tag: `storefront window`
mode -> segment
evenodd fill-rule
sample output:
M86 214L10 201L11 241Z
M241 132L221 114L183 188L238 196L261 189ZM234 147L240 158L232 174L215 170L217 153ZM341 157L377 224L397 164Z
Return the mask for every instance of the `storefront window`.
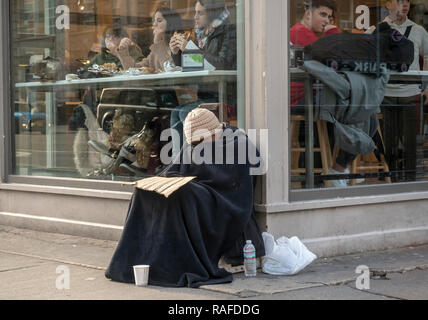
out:
M361 186L384 185L428 181L428 157L428 107L428 91L424 91L428 77L428 3L423 0L391 0L387 1L349 0L292 0L290 4L290 78L290 133L291 157L290 166L292 187L294 191L308 189L350 188Z
M243 74L239 67L243 49L237 46L243 36L242 22L236 22L242 8L241 2L217 0L173 0L161 2L154 0L19 0L10 2L12 28L11 33L12 110L14 137L14 157L12 174L20 176L38 176L130 181L162 172L182 146L182 127L186 114L198 106L211 109L222 121L239 127L242 113L241 94L237 88L242 88ZM173 127L179 135L167 134L167 139L161 139L161 133ZM164 147L168 156L160 159Z

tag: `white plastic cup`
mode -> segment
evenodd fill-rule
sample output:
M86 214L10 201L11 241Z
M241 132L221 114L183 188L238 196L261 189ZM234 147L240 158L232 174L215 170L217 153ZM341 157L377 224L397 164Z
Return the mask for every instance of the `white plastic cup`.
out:
M133 267L134 271L135 285L140 287L144 287L148 286L149 271L150 267L149 265L137 265Z

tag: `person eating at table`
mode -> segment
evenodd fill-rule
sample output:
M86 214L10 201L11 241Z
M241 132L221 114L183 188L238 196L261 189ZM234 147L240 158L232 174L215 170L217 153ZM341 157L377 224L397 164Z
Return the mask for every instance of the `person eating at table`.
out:
M171 39L176 31L182 30L182 20L180 15L175 11L164 6L159 6L155 11L153 18L153 31L154 39L153 43L150 47L150 54L140 62L137 62L130 53L129 49L132 45L133 41L128 38L124 38L120 43L118 47L118 55L125 69L128 69L132 67L137 68L145 67L150 69L155 73L160 73L164 71L164 66L165 62L169 62L173 65L173 60L169 46Z
M98 53L92 60L90 64L91 66L95 64L101 66L108 64L116 65L116 68L122 68L123 66L121 61L119 57L118 48L121 42L126 39L127 35L123 29L119 28L107 28L103 33L101 44L101 53ZM142 51L138 45L131 41L130 45L128 47L128 51L130 56L136 61L140 61L143 57Z
M191 39L203 53L206 60L219 70L236 70L236 27L230 23L230 13L226 8L224 0L197 0L195 6L195 12L194 19L195 27L194 32L195 36ZM181 67L181 54L185 51L189 41L189 37L184 34L177 33L171 39L169 44L175 64Z
M181 55L186 49L191 40L202 52L206 60L218 70L235 70L237 57L236 31L236 27L230 22L230 13L226 8L224 0L197 0L195 4L194 27L192 38L185 34L178 33L174 35L169 43L175 65L181 66ZM173 155L177 155L179 152L183 143L183 124L189 112L196 108L201 104L205 103L218 102L218 95L213 88L199 86L196 91L198 99L176 108L171 114L171 128L177 132L173 136ZM235 92L237 87L233 87L229 92ZM232 104L236 103L234 98L231 98Z

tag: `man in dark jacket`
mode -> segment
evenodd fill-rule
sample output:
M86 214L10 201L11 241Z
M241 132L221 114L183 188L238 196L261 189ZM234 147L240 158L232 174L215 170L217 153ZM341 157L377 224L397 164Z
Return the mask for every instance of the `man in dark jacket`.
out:
M196 36L194 40L203 53L208 62L212 64L216 69L223 70L232 70L236 69L236 53L237 49L236 36L236 27L229 22L230 13L225 8L224 0L201 0L196 3L195 10L195 34ZM188 40L181 34L177 34L170 40L170 46L175 64L181 66L181 53L186 50Z

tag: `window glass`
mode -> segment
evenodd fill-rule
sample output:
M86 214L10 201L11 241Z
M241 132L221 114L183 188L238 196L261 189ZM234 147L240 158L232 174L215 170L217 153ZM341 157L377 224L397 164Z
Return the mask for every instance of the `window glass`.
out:
M162 2L154 0L11 0L11 65L13 110L14 152L13 175L41 176L109 180L134 180L159 173L180 150L183 143L183 123L188 112L202 104L216 104L215 112L221 121L237 126L239 122L238 115L243 115L241 102L243 74L237 67L243 55L243 48L237 48L237 38L241 43L243 26L237 19L243 9L240 2L219 0L204 0L196 1L184 0L171 0ZM203 64L188 63L182 58L187 51L204 60ZM160 133L171 128L178 131L178 140L171 133L168 141L160 141ZM160 159L162 147L167 149L168 158Z
M424 0L392 0L386 1L372 0L306 0L291 0L290 5L290 76L290 124L291 154L290 169L293 190L337 188L350 188L358 186L382 185L428 181L428 146L428 91L424 91L428 74L428 3Z

